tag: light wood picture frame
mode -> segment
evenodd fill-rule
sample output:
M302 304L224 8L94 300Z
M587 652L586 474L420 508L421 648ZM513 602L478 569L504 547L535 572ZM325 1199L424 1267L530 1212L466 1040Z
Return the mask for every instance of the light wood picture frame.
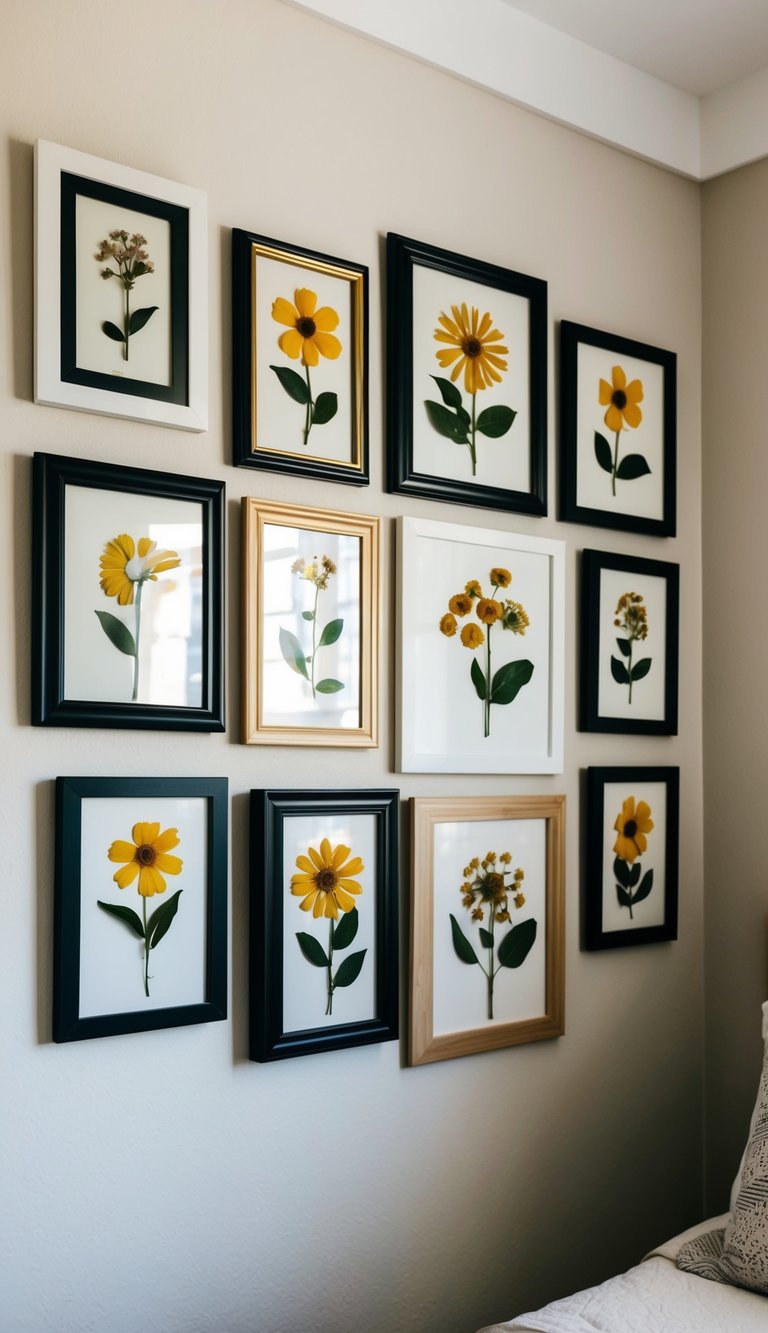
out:
M561 1036L564 1031L564 879L565 795L527 796L411 798L411 908L409 1065L417 1065Z

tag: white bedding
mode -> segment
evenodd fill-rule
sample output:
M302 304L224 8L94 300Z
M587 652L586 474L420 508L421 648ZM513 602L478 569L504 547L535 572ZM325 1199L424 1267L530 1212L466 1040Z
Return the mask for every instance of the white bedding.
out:
M640 1265L599 1285L553 1303L538 1311L521 1315L511 1321L487 1327L479 1333L768 1333L768 1297L739 1288L715 1283L677 1269L675 1259L682 1244L702 1232L725 1226L728 1219L727 1215L702 1223L654 1250Z

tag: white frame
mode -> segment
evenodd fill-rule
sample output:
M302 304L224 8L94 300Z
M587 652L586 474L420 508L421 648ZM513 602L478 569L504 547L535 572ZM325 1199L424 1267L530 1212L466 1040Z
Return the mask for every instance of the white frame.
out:
M563 771L564 680L564 567L565 543L554 539L530 537L504 531L471 527L402 516L398 520L397 543L398 588L397 733L396 769L401 772L514 773L559 773ZM532 754L492 751L480 755L422 753L415 748L415 720L420 702L413 684L417 667L408 648L415 640L415 631L425 615L424 600L405 593L405 571L414 564L418 542L424 538L460 542L486 549L500 547L509 552L509 562L513 564L515 551L544 556L549 560L549 624L548 735L545 753Z
M35 144L35 376L34 399L36 403L116 416L198 432L208 430L208 288L207 195L202 191L41 139ZM186 209L189 215L189 268L188 279L189 315L188 345L189 367L189 403L179 404L62 381L60 370L60 239L61 205L60 178L63 171L171 203Z

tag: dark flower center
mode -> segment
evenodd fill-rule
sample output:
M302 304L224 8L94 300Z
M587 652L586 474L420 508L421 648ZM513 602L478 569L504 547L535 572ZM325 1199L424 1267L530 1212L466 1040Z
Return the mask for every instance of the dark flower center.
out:
M486 876L482 886L482 895L485 901L500 899L504 893L504 876L496 872L491 872Z
M316 325L314 320L309 317L301 317L297 323L297 329L303 338L310 338L316 333Z
M315 879L316 886L319 890L327 893L332 891L336 886L338 878L336 871L329 866L317 872Z
M142 866L153 866L157 858L157 853L153 846L149 845L143 845L137 848L134 859Z
M471 337L467 337L464 341L462 345L463 350L466 356L473 358L478 357L482 351L482 344L477 338Z
M612 404L621 411L623 411L627 404L627 397L625 391L621 389L615 389L612 395Z
M624 837L633 838L637 832L637 824L635 820L627 820L624 826Z

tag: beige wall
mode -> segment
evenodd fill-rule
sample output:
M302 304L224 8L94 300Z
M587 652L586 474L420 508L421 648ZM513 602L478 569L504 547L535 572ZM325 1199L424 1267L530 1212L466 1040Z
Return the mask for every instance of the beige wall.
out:
M0 617L8 650L0 682L4 751L0 952L3 1184L4 1327L10 1331L288 1333L461 1333L610 1274L700 1215L702 1016L700 393L699 188L272 0L137 0L123 12L75 0L4 0L6 38L0 47L0 107L7 159L0 183L3 290L0 322L2 494ZM401 786L403 795L563 791L568 795L566 1033L562 1040L408 1070L396 1043L261 1066L246 1061L247 790L260 786ZM35 449L226 479L229 501L229 736L30 729L30 456ZM56 1046L50 1043L52 780L57 774L179 774L227 774L232 787L232 1023ZM38 136L207 189L210 214L210 431L204 437L32 405L32 144ZM555 778L432 777L392 773L393 519L401 512L563 538L567 544L566 770ZM548 279L550 286L550 519L536 521L384 494L382 239L388 228ZM367 753L247 749L238 744L239 497L246 493L384 515L381 749ZM231 468L229 229L234 225L370 265L372 485L363 491ZM679 352L679 537L665 542L555 522L554 322L564 316ZM603 737L576 733L577 553L584 545L680 561L682 572L680 737ZM601 763L681 765L680 941L670 945L587 954L579 951L580 770ZM758 410L737 437L759 447ZM725 589L706 643L717 639L728 599Z
M765 572L768 561L768 465L763 410L768 282L765 221L768 214L768 161L764 160L705 185L703 192L703 384L704 678L707 1056L707 1196L715 1210L724 1204L742 1150L757 1085L760 1060L760 1005L768 993L768 874L762 839L765 827L764 802L768 784L768 711L765 662L768 651Z

